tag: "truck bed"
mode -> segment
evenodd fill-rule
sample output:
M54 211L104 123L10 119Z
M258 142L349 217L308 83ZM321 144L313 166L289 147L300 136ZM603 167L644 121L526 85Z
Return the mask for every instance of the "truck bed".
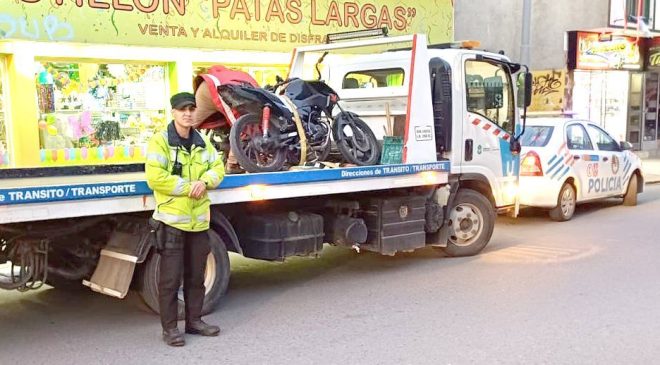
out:
M153 197L142 172L131 173L8 179L0 180L0 224L112 214L146 211L155 209ZM431 163L303 170L269 173L226 175L219 188L208 192L212 204L220 204L326 195L447 183L450 167L448 160Z

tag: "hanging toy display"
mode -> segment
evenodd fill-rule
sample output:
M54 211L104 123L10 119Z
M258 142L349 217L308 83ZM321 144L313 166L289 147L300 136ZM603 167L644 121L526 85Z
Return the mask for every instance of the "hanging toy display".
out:
M107 144L110 142L117 140L121 138L119 123L115 121L106 120L101 122L97 125L97 129L95 135L101 144Z
M41 113L53 113L55 110L55 106L54 85L53 78L51 74L44 70L39 73L38 82L38 99L39 109Z

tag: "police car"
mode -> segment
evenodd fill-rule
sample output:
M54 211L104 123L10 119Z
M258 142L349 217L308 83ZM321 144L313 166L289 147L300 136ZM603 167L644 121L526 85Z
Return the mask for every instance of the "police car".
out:
M521 142L522 146L519 191L520 205L550 209L549 214L552 219L558 221L568 221L573 215L577 204L584 202L613 197L623 197L623 205L633 206L637 204L637 194L642 192L644 185L640 159L631 151L632 145L627 142L618 142L596 124L588 121L566 118L529 118Z

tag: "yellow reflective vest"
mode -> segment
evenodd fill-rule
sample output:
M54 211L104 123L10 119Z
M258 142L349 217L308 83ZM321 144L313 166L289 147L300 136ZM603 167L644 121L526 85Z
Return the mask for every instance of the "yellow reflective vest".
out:
M167 131L157 132L151 139L148 145L145 169L148 186L153 190L156 203L156 208L153 214L153 218L175 228L190 232L197 232L209 229L210 221L210 200L207 192L201 199L194 199L188 196L191 189L191 182L201 181L206 184L207 189L212 189L218 187L224 176L224 166L215 149L207 138L196 131L191 129L193 141L189 152L182 146L173 122L168 125ZM172 173L176 160L181 164L181 176Z

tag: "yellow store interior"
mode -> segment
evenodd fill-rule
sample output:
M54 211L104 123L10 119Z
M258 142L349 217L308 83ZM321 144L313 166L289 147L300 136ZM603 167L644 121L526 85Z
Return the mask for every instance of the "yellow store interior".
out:
M261 85L273 84L277 75L286 77L291 55L287 52L217 51L169 48L20 41L0 41L0 168L23 168L140 163L144 161L146 142L155 131L169 123L169 96L179 91L191 91L194 77L211 65L220 64L250 73Z

